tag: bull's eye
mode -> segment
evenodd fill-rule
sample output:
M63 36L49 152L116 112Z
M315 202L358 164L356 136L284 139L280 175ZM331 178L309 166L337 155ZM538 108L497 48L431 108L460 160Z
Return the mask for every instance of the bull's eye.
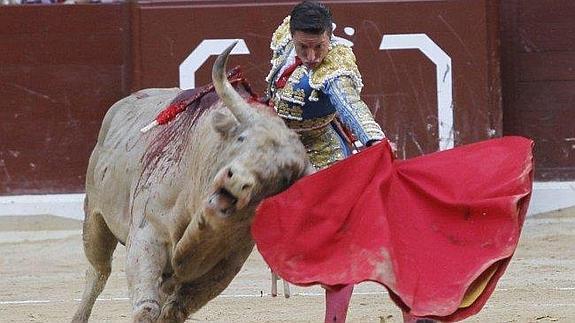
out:
M239 137L238 135L237 141L242 142L244 142L246 138L244 135L240 135Z

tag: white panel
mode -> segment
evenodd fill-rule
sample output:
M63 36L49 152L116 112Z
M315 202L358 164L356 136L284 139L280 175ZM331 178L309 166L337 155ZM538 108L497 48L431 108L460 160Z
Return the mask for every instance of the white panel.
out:
M235 41L238 41L238 43L231 52L230 55L239 54L248 54L250 53L243 39L207 39L202 41L180 65L179 68L179 87L183 89L190 89L195 88L195 73L207 60L211 55L218 55Z
M454 147L453 105L452 86L452 67L451 58L430 38L425 34L396 34L392 35L384 35L381 42L379 49L384 50L417 49L419 50L436 65L437 95L438 106L437 109L437 114L439 126L439 150L449 149Z

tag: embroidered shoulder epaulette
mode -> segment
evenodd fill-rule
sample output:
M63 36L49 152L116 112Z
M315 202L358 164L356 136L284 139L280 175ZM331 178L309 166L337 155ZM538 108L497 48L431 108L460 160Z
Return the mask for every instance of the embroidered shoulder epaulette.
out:
M272 40L270 46L270 47L274 53L279 50L286 46L291 40L290 25L290 21L291 15L284 18L282 23L274 32L272 36Z
M317 90L323 89L328 81L340 76L346 76L350 77L358 91L361 91L363 85L361 75L357 67L355 55L349 46L342 44L332 43L332 47L322 62L317 68L313 70L310 76L310 86Z
M280 66L285 60L287 53L286 54L287 49L286 48L288 44L290 44L292 38L291 37L290 29L289 25L291 16L287 16L280 25L274 32L272 36L272 40L270 44L270 48L272 49L272 55L271 64L272 66L268 74L265 78L266 82L270 83L273 76Z

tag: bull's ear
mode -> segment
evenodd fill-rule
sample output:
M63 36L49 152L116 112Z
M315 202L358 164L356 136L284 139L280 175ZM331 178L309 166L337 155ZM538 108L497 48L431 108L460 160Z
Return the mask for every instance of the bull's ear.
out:
M234 116L225 113L221 111L215 111L212 116L212 124L215 130L223 136L227 136L231 134L235 128L239 125L239 123Z

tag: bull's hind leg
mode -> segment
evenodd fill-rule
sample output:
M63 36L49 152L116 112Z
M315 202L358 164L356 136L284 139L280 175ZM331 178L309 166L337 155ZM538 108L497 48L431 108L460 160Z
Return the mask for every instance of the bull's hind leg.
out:
M85 289L82 298L81 302L73 318L72 322L87 322L96 299L102 291L111 272L111 268L112 256L118 241L109 229L101 214L97 213L93 214L86 213L86 217L83 226L83 239L84 251L89 263L89 267L86 273Z

